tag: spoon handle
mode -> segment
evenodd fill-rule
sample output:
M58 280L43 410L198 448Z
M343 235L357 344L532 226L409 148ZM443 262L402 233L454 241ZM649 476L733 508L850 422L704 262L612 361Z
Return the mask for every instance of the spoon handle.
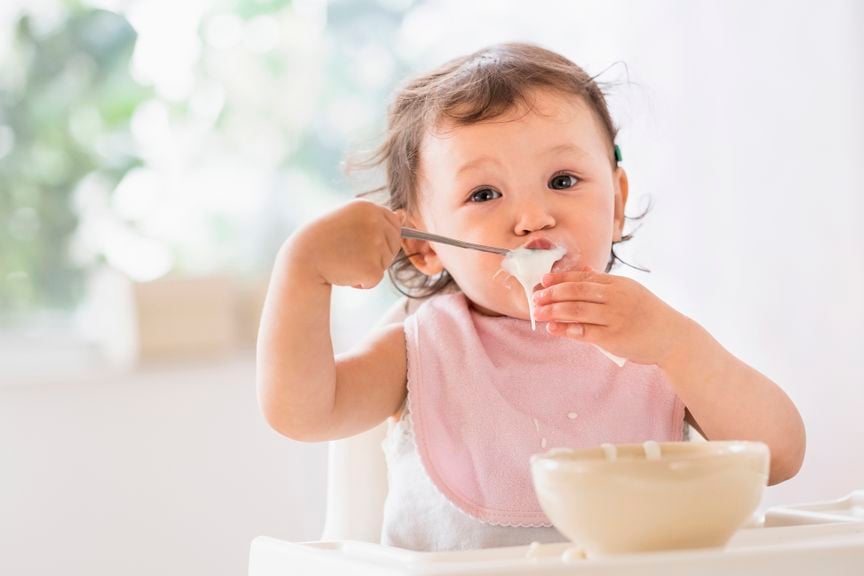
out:
M470 249L497 254L502 255L509 253L508 249L494 247L466 242L405 227L401 228L401 236L405 238L410 238L429 241L446 244L463 248Z

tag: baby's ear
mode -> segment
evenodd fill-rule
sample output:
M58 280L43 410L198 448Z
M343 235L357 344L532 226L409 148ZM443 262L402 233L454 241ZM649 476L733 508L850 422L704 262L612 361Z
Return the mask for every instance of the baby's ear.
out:
M444 268L440 261L437 254L431 246L429 242L415 239L403 239L402 244L405 251L414 267L427 276L434 276L441 273Z
M615 189L614 208L614 228L613 241L617 242L622 240L625 219L625 209L628 196L629 187L627 175L623 168L617 167L613 175L614 185Z
M422 240L407 238L402 238L402 247L414 267L427 276L434 276L441 273L444 269L443 265L433 247L429 242ZM402 211L397 211L402 216L404 225L418 230L425 231L425 227L417 216L410 216Z

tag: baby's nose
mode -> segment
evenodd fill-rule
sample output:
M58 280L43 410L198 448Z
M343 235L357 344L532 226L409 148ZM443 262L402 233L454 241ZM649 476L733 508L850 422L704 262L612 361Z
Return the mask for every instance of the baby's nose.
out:
M518 235L521 236L542 230L554 227L556 223L555 219L551 212L543 206L535 204L525 204L521 206L517 215L516 224L514 232Z

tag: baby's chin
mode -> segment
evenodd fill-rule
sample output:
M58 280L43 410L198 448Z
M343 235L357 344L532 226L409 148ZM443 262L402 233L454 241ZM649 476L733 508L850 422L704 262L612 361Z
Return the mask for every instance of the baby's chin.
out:
M507 311L501 311L479 303L469 297L468 299L469 305L475 311L484 316L496 317L505 316L511 316Z
M522 320L530 320L530 315L528 305L523 289L517 283L515 288L507 291L493 300L486 298L472 298L470 295L466 294L471 307L479 313L485 316L497 317L504 316Z

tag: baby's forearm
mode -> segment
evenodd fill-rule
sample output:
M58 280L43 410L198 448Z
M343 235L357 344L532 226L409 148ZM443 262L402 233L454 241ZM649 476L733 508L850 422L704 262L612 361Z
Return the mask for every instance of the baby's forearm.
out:
M771 449L771 467L769 483L776 484L794 476L801 466L805 448L805 431L800 415L788 396L772 381L728 352L702 327L690 319L684 319L681 342L660 364L676 391L707 438L711 440L739 439L763 441Z
M277 256L269 286L258 335L257 348L257 379L259 402L263 413L272 427L284 435L300 440L314 431L315 426L325 420L334 403L336 383L336 372L330 330L330 304L332 287L318 276L314 266L290 240L282 248Z

